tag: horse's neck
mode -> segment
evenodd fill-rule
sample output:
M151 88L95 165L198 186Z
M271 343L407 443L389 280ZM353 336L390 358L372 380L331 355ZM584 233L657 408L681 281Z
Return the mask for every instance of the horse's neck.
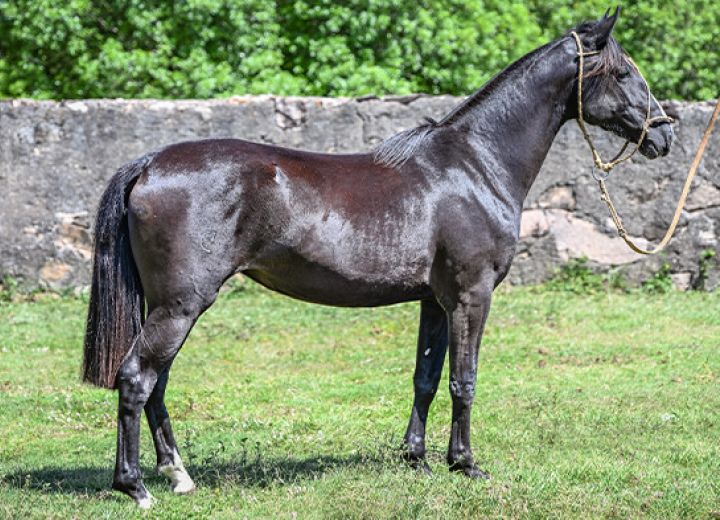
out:
M489 181L505 183L522 203L537 175L557 133L567 119L566 109L569 103L576 66L572 47L567 41L563 40L540 49L526 58L517 66L511 66L491 81L498 83L491 86L491 91L460 117L457 122L458 130L467 136L462 154L477 153L477 164L489 165L477 173Z

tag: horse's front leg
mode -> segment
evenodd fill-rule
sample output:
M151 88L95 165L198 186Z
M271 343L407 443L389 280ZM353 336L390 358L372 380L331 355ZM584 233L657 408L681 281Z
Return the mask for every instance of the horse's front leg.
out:
M477 374L478 354L481 338L490 308L493 284L482 284L460 294L450 314L450 342L449 355L450 377L449 387L452 400L452 425L447 460L451 471L461 471L466 475L473 478L488 478L489 476L475 465L472 453L470 440L471 414L475 393Z
M421 302L421 314L417 347L416 367L413 380L414 384L414 400L409 424L404 438L405 450L405 456L412 466L429 474L431 470L426 460L425 431L429 408L436 394L448 345L448 323L446 311L434 300L429 300Z

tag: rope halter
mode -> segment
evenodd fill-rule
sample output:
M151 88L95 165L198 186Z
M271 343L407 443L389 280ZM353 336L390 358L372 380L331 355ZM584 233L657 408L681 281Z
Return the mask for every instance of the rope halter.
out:
M607 163L602 161L598 152L594 146L588 133L585 125L583 113L582 90L584 75L584 57L600 54L600 51L584 52L583 46L579 35L574 31L571 33L575 40L578 48L579 67L578 78L578 115L577 122L592 152L594 161L593 177L597 180L606 179L609 175L611 169L617 165L630 159L640 148L651 125L656 122L660 121L664 121L672 123L673 119L667 116L664 112L661 116L651 117L652 98L648 84L637 66L629 57L626 57L627 61L633 66L643 80L647 94L647 107L645 119L640 137L634 149L625 156L623 154L630 143L628 139L620 151L612 160ZM604 176L597 177L595 170L599 170L606 173Z
M622 155L631 141L627 141L619 153L608 163L603 163L586 130L583 117L582 94L582 84L584 73L584 57L597 54L599 51L585 53L579 36L573 30L572 34L578 46L579 69L578 82L578 123L582 132L592 151L594 160L593 176L598 183L602 194L600 199L607 204L614 222L618 230L619 235L634 252L646 255L657 253L668 243L679 221L685 201L689 193L690 187L715 123L720 113L720 99L718 99L715 109L706 129L704 136L689 172L673 218L665 235L659 244L651 250L642 249L633 243L623 226L620 218L611 201L605 182L611 169L618 164L629 159L637 152L646 136L650 126L656 121L666 121L672 123L673 119L669 117L664 113L660 116L651 118L651 96L649 87L636 64L629 57L625 57L641 76L645 84L648 99L646 116L641 135L634 150L623 157ZM596 169L606 173L604 175L596 175Z

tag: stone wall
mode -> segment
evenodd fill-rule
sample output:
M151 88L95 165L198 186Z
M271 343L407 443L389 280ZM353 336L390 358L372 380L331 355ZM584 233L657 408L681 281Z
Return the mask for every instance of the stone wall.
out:
M233 137L322 152L339 153L368 150L388 136L421 123L425 116L439 119L460 102L460 98L417 96L349 99L256 97L201 101L103 100L52 102L12 100L0 102L0 271L17 279L26 290L35 287L57 289L89 283L92 227L95 209L106 182L119 166L161 145L183 140L214 137ZM522 236L508 281L513 284L536 284L546 279L570 258L586 255L597 270L620 269L632 284L651 277L665 261L670 264L676 285L685 289L697 282L700 256L707 249L717 250L720 221L720 131L711 140L675 236L662 256L642 257L629 250L617 235L589 171L591 155L575 123L564 126L527 200L522 228ZM652 161L639 156L614 171L608 183L616 205L631 236L641 244L657 243L670 221L686 175L713 108L713 103L692 104L669 102L665 106L675 118L676 143L669 157ZM598 131L592 133L604 157L610 157L623 144L616 138ZM720 268L711 270L707 285L711 289L720 284Z

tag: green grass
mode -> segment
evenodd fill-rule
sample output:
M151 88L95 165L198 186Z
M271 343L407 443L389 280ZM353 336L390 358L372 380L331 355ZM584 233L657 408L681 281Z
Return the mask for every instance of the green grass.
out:
M489 482L473 482L448 472L443 463L451 418L446 372L427 427L433 477L419 476L397 458L411 403L418 304L379 309L344 310L304 304L248 284L224 295L199 322L174 365L166 398L183 458L199 489L194 496L173 496L165 479L153 474L155 459L148 428L143 423L141 463L148 488L160 501L150 513L138 512L130 499L110 491L115 445L115 393L80 385L79 376L85 302L69 298L0 304L0 518L288 518L598 518L720 518L718 434L720 430L720 293L617 294L600 291L592 295L534 289L501 290L496 295L481 352L472 433L477 461L494 476Z

